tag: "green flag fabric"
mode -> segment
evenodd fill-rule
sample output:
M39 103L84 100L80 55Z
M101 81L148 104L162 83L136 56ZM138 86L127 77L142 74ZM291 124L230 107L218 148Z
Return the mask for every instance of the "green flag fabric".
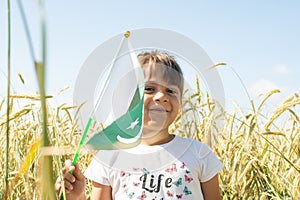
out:
M122 59L117 60L118 57L112 62L110 71L107 75L105 82L106 86L102 87L100 98L104 98L114 92L114 98L116 99L111 101L121 101L118 103L112 103L108 101L105 102L106 105L101 106L106 109L112 105L117 105L111 108L112 112L107 117L110 124L98 133L94 134L85 144L86 147L91 150L105 150L122 149L134 147L140 143L143 123L144 93L144 84L143 73L136 55L127 38L122 45L128 48L128 53L120 57L127 58L128 62L121 62ZM122 108L124 111L124 105L127 106L126 112L120 114L116 114L120 109L116 108L119 103L123 103ZM120 70L114 69L116 64L122 67L122 71L126 66L128 69L126 74L121 74ZM128 94L132 94L132 96L129 103L123 102L128 98ZM115 84L115 88L108 85L110 84ZM121 83L117 84L116 83L118 78ZM126 96L122 95L126 89ZM102 120L105 116L101 116ZM116 120L111 118L116 117ZM99 111L101 114L101 107ZM126 81L122 81L123 78ZM133 90L132 92L128 90Z

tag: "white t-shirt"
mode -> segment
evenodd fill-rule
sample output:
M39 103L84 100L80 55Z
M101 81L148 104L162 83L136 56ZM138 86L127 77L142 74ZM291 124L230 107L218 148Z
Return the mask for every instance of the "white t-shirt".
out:
M113 199L120 200L131 199L150 200L155 199L162 200L172 199L199 200L203 199L200 182L206 182L216 175L223 167L223 165L208 147L200 142L189 138L184 138L177 136L167 144L153 146L139 145L133 148L125 150L102 150L98 152L88 167L85 172L85 177L89 179L101 184L111 186Z

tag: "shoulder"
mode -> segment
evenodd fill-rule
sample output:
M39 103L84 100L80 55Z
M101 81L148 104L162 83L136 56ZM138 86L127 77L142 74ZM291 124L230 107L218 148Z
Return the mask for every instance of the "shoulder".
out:
M204 158L205 157L211 153L212 153L211 149L205 144L199 141L192 138L185 138L180 136L176 136L176 142L178 147L187 149L187 150L191 151L195 154L199 156L200 158Z
M208 148L207 145L206 145L203 143L199 141L192 138L187 138L179 136L174 137L176 138L175 143L176 141L177 145L191 145L192 147L199 148Z

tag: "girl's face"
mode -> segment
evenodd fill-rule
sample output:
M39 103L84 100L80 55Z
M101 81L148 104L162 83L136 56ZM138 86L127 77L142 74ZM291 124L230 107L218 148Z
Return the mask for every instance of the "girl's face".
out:
M151 75L147 77L147 73L144 69L145 75L144 110L144 132L150 131L151 132L155 132L168 131L168 127L171 125L177 116L181 103L181 92L178 86L170 83L166 82L163 76L164 72L161 70L165 69L158 67L151 67Z

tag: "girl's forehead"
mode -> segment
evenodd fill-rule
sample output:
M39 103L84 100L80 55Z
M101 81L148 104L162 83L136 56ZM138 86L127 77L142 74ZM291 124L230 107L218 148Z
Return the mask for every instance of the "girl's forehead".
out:
M144 74L145 82L163 82L167 83L168 82L165 74L163 70L154 69L150 69L148 70L144 70Z
M182 74L176 70L172 67L159 63L154 63L150 64L149 63L142 65L142 70L143 68L145 82L150 81L155 81L161 85L165 85L169 87L171 86L175 86L179 88L180 93L184 92L183 91L183 82L184 82Z
M182 83L183 79L182 74L179 73L179 72L172 68L168 66L158 65L154 65L156 66L143 66L145 85L151 87L152 85L153 84L176 91L178 95L179 94L178 98L182 98L182 90L183 92Z
M153 84L154 84L168 88L178 90L179 93L182 93L181 83L182 79L181 80L182 76L176 70L168 66L160 65L155 64L157 65L151 66L143 66L144 76L146 85Z
M156 64L154 65L147 65L143 66L143 69L145 81L155 78L156 79L163 81L167 83L177 83L174 85L177 85L179 80L181 76L178 71L168 66L161 64Z

